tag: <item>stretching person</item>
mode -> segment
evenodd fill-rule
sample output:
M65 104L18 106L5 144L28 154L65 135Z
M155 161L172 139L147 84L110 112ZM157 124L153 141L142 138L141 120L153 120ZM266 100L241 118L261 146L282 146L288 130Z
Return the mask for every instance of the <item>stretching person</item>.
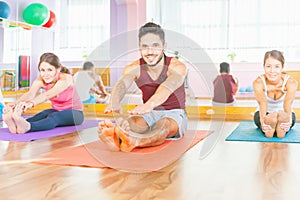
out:
M103 84L101 77L95 73L94 63L88 61L83 64L83 70L78 72L74 74L74 79L76 88L81 100L84 104L88 104L101 103L105 102L108 96L108 95ZM98 87L94 87L95 84Z
M255 124L264 132L266 137L271 138L276 133L277 137L281 138L285 137L286 134L294 124L296 120L295 115L292 111L292 104L295 98L296 91L298 86L298 82L287 74L283 73L284 61L284 57L281 51L273 50L265 53L264 62L263 66L265 73L257 78L253 83L254 92L259 106L259 110L255 113L254 118Z
M187 73L186 66L174 57L168 57L164 54L165 44L164 30L158 25L150 22L141 27L139 31L139 49L142 57L124 68L122 77L119 79L112 90L110 102L104 113L117 112L121 112L120 103L132 83L135 82L142 92L143 98L143 104L139 105L133 109L129 111L130 116L128 119L120 118L117 121L117 126L108 120L99 123L98 133L101 140L108 144L111 150L119 150L128 152L137 147L144 147L155 146L163 143L168 138L181 138L187 128L187 119L185 109L185 94L184 81Z
M4 102L1 88L0 86L0 120L2 120L2 114L4 106Z
M214 86L214 94L212 104L215 106L224 106L228 105L228 106L236 104L235 103L235 97L238 87L238 80L231 75L230 72L230 67L229 63L223 62L220 65L220 74L215 78L213 82Z
M82 108L82 104L73 83L73 78L68 69L62 66L58 57L52 53L44 53L40 58L38 68L40 72L40 76L33 83L28 92L24 94L15 102L10 104L6 104L3 115L3 120L7 125L11 133L23 134L22 133L52 129L59 126L65 126L78 125L82 123L84 119ZM50 100L52 105L52 109L48 109L41 112L32 117L25 119L21 116L22 112L48 100ZM39 89L44 89L46 92L39 93Z

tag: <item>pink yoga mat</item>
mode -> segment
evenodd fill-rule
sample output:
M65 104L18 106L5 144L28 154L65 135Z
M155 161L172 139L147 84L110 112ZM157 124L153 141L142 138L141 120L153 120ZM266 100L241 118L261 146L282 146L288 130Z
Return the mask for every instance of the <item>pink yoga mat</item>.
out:
M180 158L182 154L191 148L203 139L212 133L212 131L204 130L189 130L181 140L168 140L161 145L153 147L141 148L134 149L132 152L127 153L119 151L115 152L110 151L104 143L99 140L83 145L52 153L43 157L33 163L44 164L48 164L72 166L90 167L99 168L109 167L110 168L131 172L140 172L157 171L167 166Z
M98 121L96 120L85 120L82 125L74 126L56 127L56 128L49 130L33 132L29 132L24 134L13 134L9 132L8 128L0 128L0 140L10 141L27 142L42 139L53 137L70 133L78 131L89 128L96 127L98 126Z

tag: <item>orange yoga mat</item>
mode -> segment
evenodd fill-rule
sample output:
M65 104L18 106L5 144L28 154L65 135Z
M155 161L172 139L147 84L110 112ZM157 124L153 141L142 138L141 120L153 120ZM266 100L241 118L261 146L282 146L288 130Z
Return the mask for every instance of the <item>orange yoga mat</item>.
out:
M128 153L119 151L117 152L113 152L108 149L105 143L99 140L83 145L56 152L49 154L32 163L45 164L49 164L71 166L91 167L98 168L103 168L107 167L131 172L138 172L157 171L167 166L177 160L185 152L191 148L203 139L212 133L212 131L204 130L188 130L185 134L183 138L179 140L168 140L161 145L153 147L141 148L137 148Z

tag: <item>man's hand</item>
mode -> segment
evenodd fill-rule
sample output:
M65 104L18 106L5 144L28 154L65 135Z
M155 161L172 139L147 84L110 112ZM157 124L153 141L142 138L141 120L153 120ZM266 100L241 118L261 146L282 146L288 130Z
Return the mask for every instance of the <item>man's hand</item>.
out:
M133 109L127 112L132 115L137 114L144 114L149 113L153 110L153 106L152 106L149 104L142 104L144 105L139 105Z
M116 105L108 104L108 105L104 111L105 114L108 114L114 112L121 114L123 113L122 107L120 105Z

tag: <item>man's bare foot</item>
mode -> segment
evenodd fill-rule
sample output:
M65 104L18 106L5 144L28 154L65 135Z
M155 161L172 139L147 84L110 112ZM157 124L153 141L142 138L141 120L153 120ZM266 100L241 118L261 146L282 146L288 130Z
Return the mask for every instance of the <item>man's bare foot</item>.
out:
M117 125L115 129L115 131L119 138L121 139L120 150L125 152L129 152L131 151L139 145L135 144L137 143L137 139L132 135L130 133L130 126L127 120L121 119L121 118L117 120Z
M17 128L16 132L19 134L23 134L29 131L31 127L30 123L23 118L22 116L23 108L23 104L18 104L15 108L12 116L14 121L16 125L16 130Z
M264 119L264 123L271 126L271 130L265 132L265 136L269 138L272 138L275 132L276 127L277 123L277 115L279 115L275 112L273 113L271 113L267 115Z
M280 127L280 124L283 123L288 123L290 119L290 116L286 113L282 111L279 111L278 114L278 122L276 128L277 137L280 138L281 138L285 137L286 133L289 130L285 130Z
M109 120L107 120L99 122L98 129L98 136L104 143L108 145L109 149L113 151L119 151L120 149L120 142L118 137L115 133L115 128L113 123Z
M7 125L10 132L13 133L17 133L17 128L15 123L13 119L13 109L11 107L7 107L6 110L6 112L2 114L4 115L2 116L3 120L6 124Z

